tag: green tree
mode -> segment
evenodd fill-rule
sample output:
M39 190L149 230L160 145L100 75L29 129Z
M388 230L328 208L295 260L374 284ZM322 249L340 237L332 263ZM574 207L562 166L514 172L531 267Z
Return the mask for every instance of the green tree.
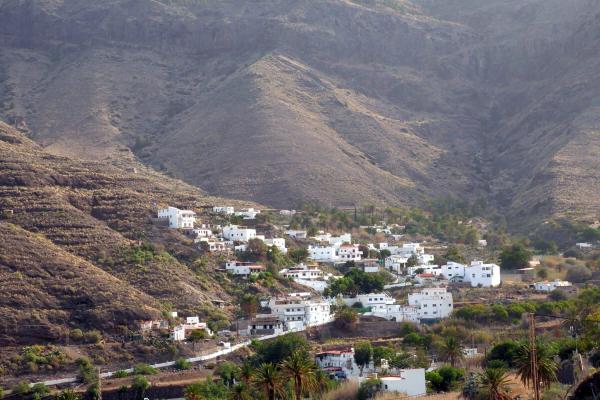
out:
M531 252L522 244L514 244L509 247L505 247L502 251L500 255L500 259L501 267L505 269L509 270L527 267L531 258Z
M256 295L249 293L245 293L242 297L240 304L241 309L243 314L246 318L253 318L256 314L260 305L259 300Z
M207 380L189 385L184 389L184 398L187 400L222 400L227 398L229 394L228 388L221 382L215 382L208 378Z
M250 400L254 399L254 398L246 383L239 383L230 388L228 399L231 400Z
M549 346L538 343L536 347L537 373L539 383L541 388L545 387L549 387L551 383L557 380L556 374L558 369L558 365L553 359ZM517 374L525 386L532 386L534 373L531 367L532 353L529 344L523 344L517 353L515 362L517 367Z
M288 256L296 263L300 263L306 261L309 255L308 249L303 247L299 247L301 248L293 248L288 250Z
M361 383L357 395L357 400L364 400L373 399L381 389L381 380L373 378L370 378L365 381Z
M464 354L460 343L454 336L448 336L444 341L441 346L439 350L439 355L441 360L445 362L449 362L452 367L454 367L460 362L464 359Z
M358 315L356 311L350 307L346 306L341 306L336 309L335 313L335 317L334 324L337 328L349 331L353 331L355 328L358 321Z
M284 375L293 381L294 385L294 391L296 400L301 400L303 394L315 390L315 376L317 368L313 360L308 355L308 353L300 351L296 351L282 361L281 368Z
M143 399L147 390L148 390L150 386L150 382L144 376L138 375L134 377L134 378L131 385L131 389L136 393L136 398L139 399Z
M512 400L512 397L508 394L509 390L510 380L505 370L504 369L486 368L483 372L478 375L480 387L486 391L488 400Z
M254 373L254 369L250 363L248 362L244 362L240 368L240 378L244 384L248 385L250 382Z
M231 362L226 361L219 364L216 369L214 374L220 377L223 382L227 387L231 386L235 383L236 379L239 379L240 372L240 368L236 364Z
M359 366L361 375L361 377L364 367L368 365L372 358L373 352L372 345L368 342L359 342L355 347L354 359L357 365Z
M465 258L458 248L459 247L453 246L449 246L445 254L444 255L444 259L448 261L451 261L459 263L465 263Z
M566 277L567 280L576 283L584 283L592 277L592 272L586 267L582 265L578 265L571 267L567 270Z
M284 394L284 381L281 373L273 363L262 363L256 370L252 380L254 387L263 393L268 400L275 400L276 396Z

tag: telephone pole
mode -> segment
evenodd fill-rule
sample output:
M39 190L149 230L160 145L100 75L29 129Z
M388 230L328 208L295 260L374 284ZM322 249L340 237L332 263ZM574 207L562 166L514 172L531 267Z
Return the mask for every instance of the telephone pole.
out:
M531 364L532 378L534 390L534 400L540 400L540 387L538 379L537 356L536 342L535 321L535 314L530 312L529 317L529 335Z

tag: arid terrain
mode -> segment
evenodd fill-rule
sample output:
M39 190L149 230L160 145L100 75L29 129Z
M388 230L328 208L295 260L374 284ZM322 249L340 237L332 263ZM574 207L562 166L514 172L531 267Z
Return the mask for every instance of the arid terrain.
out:
M1 0L0 7L0 117L28 133L51 153L98 160L119 158L128 148L143 162L200 187L208 193L290 208L308 200L328 205L379 204L416 205L427 199L451 196L472 201L481 197L519 224L569 212L586 218L598 213L599 163L598 119L600 3L590 0L486 0L404 0L144 1L114 0L101 2L45 0L38 2Z

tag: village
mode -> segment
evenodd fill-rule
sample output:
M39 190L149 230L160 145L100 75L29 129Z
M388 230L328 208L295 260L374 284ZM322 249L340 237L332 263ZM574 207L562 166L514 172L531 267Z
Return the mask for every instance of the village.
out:
M170 229L177 230L201 250L221 257L225 260L217 271L241 282L255 279L262 274L272 273L305 289L261 297L253 311L245 314L245 319L236 320L230 329L214 332L196 316L178 317L177 312L173 312L170 326L166 321L143 321L139 329L144 335L168 326L171 341L186 341L195 336L205 338L218 337L220 346L227 348L250 338L273 337L292 332L299 332L334 323L338 311L343 308L356 310L361 317L372 317L396 323L430 324L439 322L451 316L455 309L454 296L473 290L499 289L504 283L500 265L476 259L465 262L446 261L437 265L438 255L427 251L428 244L406 241L402 226L382 224L360 227L388 240L375 243L357 241L350 233L312 232L293 228L288 224L260 224L256 222L266 212L252 208L237 210L230 206L214 206L201 214L168 206L157 211L157 221ZM324 349L315 354L317 365L337 380L355 380L359 383L376 375L382 383L381 390L420 396L426 393L425 373L436 368L435 358L427 368L393 368L388 365L389 360L373 360L359 368L354 360L354 350L351 346ZM560 279L535 281L531 272L539 261L532 260L529 266L518 271L517 280L524 296L543 296L558 289L569 290L574 285ZM295 253L304 255L297 263L272 271L257 260L248 260L248 251L259 242L279 254L287 254L291 243ZM380 291L365 291L360 288L347 291L336 289L351 271L365 275L385 276L385 283ZM292 210L268 210L270 214L284 221L297 213ZM478 348L463 347L464 356L478 356ZM487 240L479 239L475 247L485 249ZM515 279L515 271L511 271L511 284ZM440 244L436 242L435 249L439 255Z

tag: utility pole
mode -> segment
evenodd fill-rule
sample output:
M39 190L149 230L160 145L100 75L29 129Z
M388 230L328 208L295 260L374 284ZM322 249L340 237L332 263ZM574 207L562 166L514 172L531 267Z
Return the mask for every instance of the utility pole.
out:
M540 400L540 386L538 380L537 355L536 343L535 320L535 314L530 312L529 317L529 334L531 365L533 386L534 388L534 400Z

